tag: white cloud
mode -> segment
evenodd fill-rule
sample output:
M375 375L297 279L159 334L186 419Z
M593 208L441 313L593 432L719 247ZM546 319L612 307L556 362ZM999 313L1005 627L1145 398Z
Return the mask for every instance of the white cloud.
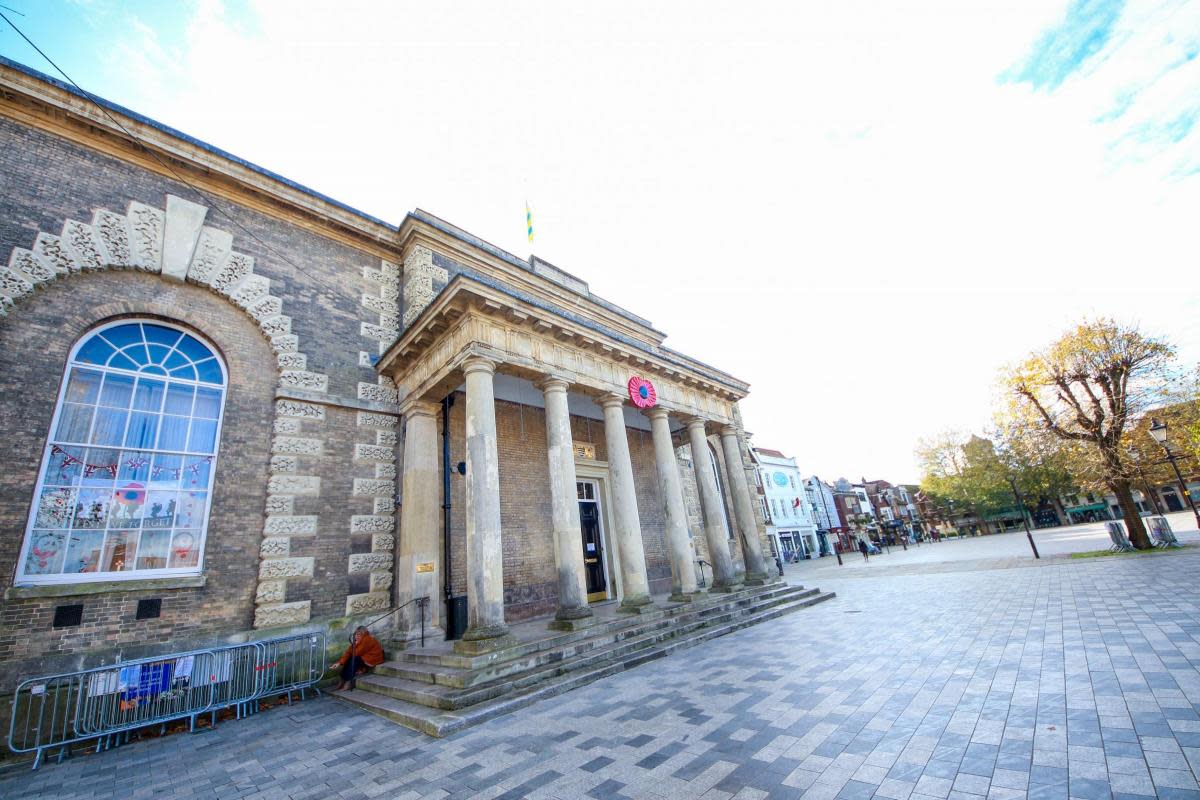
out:
M1197 180L1179 177L1197 166L1196 130L1177 143L1160 134L1138 138L1198 98L1195 61L1168 70L1196 41L1197 6L1131 3L1095 60L1050 92L998 80L1069 7L1065 2L881 4L859 0L810 8L766 4L416 4L256 2L252 19L236 18L216 0L198 2L180 53L154 47L154 36L134 31L122 53L138 60L137 72L161 76L138 83L136 109L392 222L419 205L522 255L524 200L534 207L538 254L590 281L594 291L647 317L671 335L668 344L753 382L744 417L760 444L795 454L806 472L915 480L910 448L917 437L945 426L977 428L989 420L995 369L1053 336L1082 312L1134 317L1180 341L1188 358L1198 358L1194 281ZM1109 122L1096 122L1125 95L1133 97L1125 114Z

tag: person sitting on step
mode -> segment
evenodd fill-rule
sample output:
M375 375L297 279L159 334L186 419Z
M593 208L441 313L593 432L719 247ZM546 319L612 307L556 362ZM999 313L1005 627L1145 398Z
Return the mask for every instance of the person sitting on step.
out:
M353 689L355 679L381 663L385 660L383 648L379 641L371 635L365 626L359 626L353 633L352 642L342 655L330 668L335 671L340 671L340 681L335 690Z

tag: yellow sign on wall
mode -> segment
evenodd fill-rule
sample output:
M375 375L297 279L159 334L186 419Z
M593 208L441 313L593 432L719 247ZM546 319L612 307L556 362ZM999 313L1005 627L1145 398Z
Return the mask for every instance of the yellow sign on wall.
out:
M429 573L434 571L435 567L435 562L424 562L417 564L415 569L416 573Z
M596 456L595 445L591 443L579 442L573 442L574 455L578 459L595 460Z

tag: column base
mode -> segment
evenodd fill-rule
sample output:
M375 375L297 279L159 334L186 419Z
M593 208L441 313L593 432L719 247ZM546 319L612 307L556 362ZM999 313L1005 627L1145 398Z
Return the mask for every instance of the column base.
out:
M761 586L765 585L770 581L769 576L765 573L751 572L747 571L744 576L744 584L748 586Z
M699 590L691 593L684 593L680 592L672 593L668 598L669 602L682 603L687 603L697 601L701 599L705 596L706 592Z
M548 625L548 629L563 631L575 631L583 629L593 624L593 613L591 609L585 606L567 608L560 608L555 617Z
M509 631L507 625L500 624L467 629L461 639L454 642L453 648L456 653L463 655L478 655L516 646L519 642Z
M744 587L740 582L715 582L709 589L710 593L716 592L719 593L732 593Z
M646 613L655 610L651 598L647 593L641 595L627 596L622 601L617 609L618 613L635 614Z

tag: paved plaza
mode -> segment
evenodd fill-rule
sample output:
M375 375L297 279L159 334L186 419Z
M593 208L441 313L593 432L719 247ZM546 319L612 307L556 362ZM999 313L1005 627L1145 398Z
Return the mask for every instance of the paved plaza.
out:
M432 740L327 698L277 708L205 733L138 742L111 752L0 776L0 798L95 798L624 798L1000 798L1200 797L1200 603L1196 598L1200 551L1090 559L1046 558L1034 567L994 551L1009 544L996 538L922 547L920 553L962 548L956 567L872 559L869 566L796 565L789 579L820 573L820 588L838 590L837 600L672 655L443 740Z

